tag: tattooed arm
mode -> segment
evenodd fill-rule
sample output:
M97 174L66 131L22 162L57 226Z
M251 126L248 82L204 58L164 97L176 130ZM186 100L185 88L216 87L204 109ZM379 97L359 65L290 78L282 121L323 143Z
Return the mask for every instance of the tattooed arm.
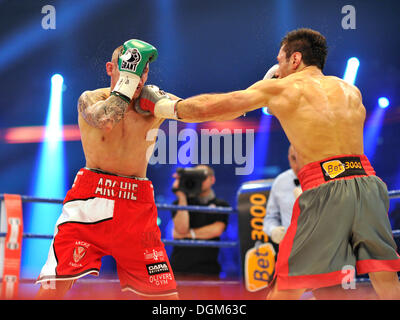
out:
M92 91L85 91L80 97L78 101L78 111L88 124L96 128L108 131L112 130L117 123L123 118L129 104L118 97L114 96L110 96L110 88L105 88L103 89L99 89Z

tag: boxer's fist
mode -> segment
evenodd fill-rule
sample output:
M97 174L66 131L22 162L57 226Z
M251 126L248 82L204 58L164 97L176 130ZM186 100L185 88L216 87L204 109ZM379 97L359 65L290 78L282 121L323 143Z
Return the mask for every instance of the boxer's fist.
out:
M265 75L263 79L263 80L270 79L275 79L279 78L279 66L280 65L276 64L270 68ZM266 108L268 114L272 114L268 108L267 106L266 106L262 108Z
M135 101L134 106L136 111L141 114L145 115L149 115L151 114L157 117L161 118L176 119L177 117L175 108L176 104L179 100L172 100L165 92L154 85L147 85L143 87L143 88L139 97Z
M125 42L123 46L123 50L121 55L118 60L118 66L120 75L118 81L113 90L112 94L116 95L128 102L130 102L136 90L147 63L155 61L158 55L157 49L152 45L140 40L133 39Z
M150 44L140 40L133 39L125 42L123 46L123 50L118 62L119 71L134 74L140 77L143 73L145 67L148 62L152 62L156 60L158 55L158 52L156 48Z
M268 79L275 79L279 77L278 73L279 71L279 66L280 65L276 64L270 68L265 75L263 79L263 80Z

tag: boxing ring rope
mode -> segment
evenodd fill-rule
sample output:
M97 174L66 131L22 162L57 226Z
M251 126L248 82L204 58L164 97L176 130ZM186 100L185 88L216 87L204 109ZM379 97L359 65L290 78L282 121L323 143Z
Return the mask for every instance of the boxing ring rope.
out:
M206 247L233 248L239 248L239 241L218 241L196 240L177 240L161 239L164 244L170 246ZM231 207L215 207L193 206L188 205L184 206L165 204L160 204L156 203L157 210L187 210L193 212L213 213L224 214L237 214L238 210ZM23 202L47 203L54 204L62 204L64 200L60 199L42 198L24 195L21 195L21 201ZM202 285L236 285L242 281L228 281L224 280L218 281L209 281L202 281ZM23 233L22 238L39 239L53 239L53 235L49 235L28 233ZM392 190L388 192L390 199L400 198L400 190ZM86 283L98 282L102 279L79 279ZM392 230L393 237L400 237L400 230ZM34 279L20 279L20 283L32 283ZM368 279L360 278L356 278L356 282L368 282ZM186 284L191 283L192 285L196 283L198 286L199 282L193 281L182 281ZM118 282L118 279L109 279L101 281L112 282ZM0 232L0 238L8 236L6 232ZM0 194L0 201L4 201L4 194Z
M166 245L182 246L195 247L203 247L205 246L210 247L214 247L229 248L236 247L238 243L234 241L216 241L194 240L174 240L162 239L162 242ZM47 235L27 233L23 233L23 238L38 239L53 239L53 235ZM8 233L0 232L0 237L5 237Z
M156 203L157 210L187 210L193 212L228 214L237 214L237 210L230 207L215 207L193 206L190 205L184 206L165 204ZM238 243L234 241L229 242L219 241L188 240L172 240L162 239L165 245L188 246L194 247L199 246L219 247L228 248L238 246ZM21 195L22 202L34 202L43 203L62 204L64 199L56 199L35 197L31 196ZM24 233L22 237L26 238L47 239L52 239L54 235L44 235L28 233ZM392 190L388 192L390 199L400 198L400 190ZM400 237L400 230L393 230L393 237ZM0 194L0 201L4 200L4 194ZM0 237L5 237L7 233L0 233Z
M238 246L238 242L234 241L217 241L195 240L176 240L162 239L162 242L166 245L178 246L199 247L205 247L203 246L212 247L230 248ZM164 204L159 204L155 203L158 210L187 210L193 212L213 213L226 214L233 214L238 212L230 207L215 207L193 206L183 206ZM21 201L24 202L49 203L52 204L60 204L64 203L62 199L41 198L31 196L21 195ZM40 239L52 239L54 235L47 235L28 233L23 233L23 238ZM0 231L0 237L5 237L6 233ZM0 194L0 201L4 199L4 194Z

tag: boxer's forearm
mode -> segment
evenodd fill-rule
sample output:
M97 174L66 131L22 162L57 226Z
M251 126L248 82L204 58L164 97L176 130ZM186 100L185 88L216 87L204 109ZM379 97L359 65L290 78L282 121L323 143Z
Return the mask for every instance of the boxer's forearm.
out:
M242 98L240 92L230 92L232 93L218 94L205 94L186 99L177 103L177 114L179 119L185 121L201 122L206 121L211 121L230 120L242 116L248 106Z
M78 109L82 116L86 121L90 125L99 129L106 130L110 130L120 121L121 121L129 105L128 103L116 96L109 96L106 100L102 100L95 102L97 99L92 95L85 92L81 95L78 101Z
M217 94L205 94L189 98L178 102L176 106L178 119L190 122L216 121L229 120L234 119L246 113L265 106L273 107L286 103L286 95L282 94L285 88L287 92L293 92L295 88L291 88L290 83L286 80L280 80L275 79L271 80L263 80L256 83L244 90L234 91L229 93Z

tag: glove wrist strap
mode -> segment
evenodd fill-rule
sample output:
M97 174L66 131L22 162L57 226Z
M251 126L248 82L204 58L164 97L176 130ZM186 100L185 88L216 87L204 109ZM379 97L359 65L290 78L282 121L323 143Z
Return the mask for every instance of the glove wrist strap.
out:
M120 75L118 80L113 90L113 92L114 92L118 93L120 97L124 97L128 99L127 103L129 103L134 95L137 88L140 82L140 77L137 75L131 73L125 72L120 72Z
M130 103L131 99L128 99L130 98L126 96L119 93L119 92L114 91L110 93L112 94L111 95L117 96L118 97L125 101L125 102Z
M183 99L177 100L162 99L155 104L154 110L154 114L156 117L168 119L178 119L178 117L176 107L177 103Z

